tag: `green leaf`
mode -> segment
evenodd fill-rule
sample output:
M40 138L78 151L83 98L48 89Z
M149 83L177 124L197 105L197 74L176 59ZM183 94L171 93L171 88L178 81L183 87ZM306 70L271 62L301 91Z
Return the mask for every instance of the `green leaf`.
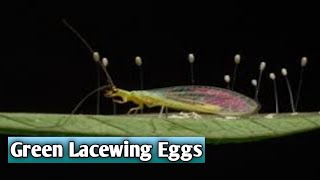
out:
M131 115L77 115L55 114L19 113L0 113L0 133L6 134L39 136L37 135L62 136L206 136L206 143L220 144L223 143L237 143L262 140L265 139L286 136L318 129L320 129L320 117L319 113L299 113L298 115L284 114L277 115L273 118L266 118L266 114L259 114L235 119L231 118L230 119L209 115L202 115L202 119L183 118L185 119L175 118L160 118L155 114Z

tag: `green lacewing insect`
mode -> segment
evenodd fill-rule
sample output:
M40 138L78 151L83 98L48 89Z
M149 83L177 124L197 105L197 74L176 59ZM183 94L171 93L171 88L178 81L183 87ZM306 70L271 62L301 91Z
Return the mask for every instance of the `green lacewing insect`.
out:
M137 107L131 108L127 113L137 112L145 107L165 107L170 109L193 112L215 114L225 116L231 115L236 116L252 114L258 111L260 107L259 103L252 99L244 95L234 91L222 88L209 86L199 86L195 85L183 86L177 86L164 88L145 90L138 90L130 91L118 88L114 84L104 64L107 64L101 60L98 52L93 51L91 47L79 33L70 25L64 20L64 24L74 32L88 48L91 52L95 61L100 65L106 76L108 84L102 87L97 89L84 98L82 102L88 97L94 93L101 90L105 91L104 95L109 98L113 98L114 102L122 104L130 101L138 105ZM120 96L121 100L115 100L115 98Z
M105 97L121 97L123 100L115 102L121 103L125 103L131 101L139 106L129 110L129 113L140 110L146 105L148 107L154 107L158 106L178 110L195 112L202 113L216 114L225 116L232 115L236 116L241 115L251 114L257 112L259 108L259 104L255 101L248 97L239 93L229 90L221 88L209 86L201 86L191 85L187 86L177 86L147 90L139 90L129 91L117 88L118 87L113 86L109 89L106 90Z

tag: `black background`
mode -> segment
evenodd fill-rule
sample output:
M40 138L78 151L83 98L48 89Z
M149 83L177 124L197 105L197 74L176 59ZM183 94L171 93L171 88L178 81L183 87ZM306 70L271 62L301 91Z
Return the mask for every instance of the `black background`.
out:
M254 93L250 80L257 77L260 61L265 61L267 65L262 81L260 100L262 107L261 112L274 112L274 106L272 86L267 73L276 72L281 113L290 111L289 96L284 80L280 75L280 68L287 67L289 75L294 94L297 90L301 56L307 56L309 61L305 72L301 103L298 111L319 111L319 89L318 85L320 52L319 47L320 37L318 25L320 14L315 3L304 2L238 2L227 0L222 2L202 2L198 1L184 2L100 1L73 2L45 1L13 1L1 4L1 28L0 81L2 85L0 91L0 107L2 112L70 113L79 100L87 93L96 88L96 67L88 50L61 22L62 18L67 19L89 42L97 50L111 62L108 68L117 86L128 90L139 89L139 72L134 62L134 57L138 55L143 58L144 81L145 89L190 84L190 75L187 57L188 53L194 53L196 57L195 66L195 74L196 84L224 87L223 74L232 74L234 65L233 56L238 53L242 56L236 87L237 91L252 97ZM113 172L130 175L141 173L151 175L184 175L192 174L196 177L204 175L237 175L257 172L264 175L286 172L292 174L299 173L309 175L319 170L319 131L306 134L260 142L237 145L207 146L206 155L206 165L105 165L36 165L32 164L22 165L6 164L7 153L0 147L1 161L7 172L12 175L34 174L65 175L60 172L83 173L92 176L101 171L106 178ZM95 98L91 97L78 111L82 113L95 113ZM112 114L111 100L103 99L101 106L101 114ZM125 113L132 104L118 106L118 113ZM1 136L2 147L6 147L6 135ZM307 172L301 173L301 168L308 168ZM18 169L22 172L16 173Z

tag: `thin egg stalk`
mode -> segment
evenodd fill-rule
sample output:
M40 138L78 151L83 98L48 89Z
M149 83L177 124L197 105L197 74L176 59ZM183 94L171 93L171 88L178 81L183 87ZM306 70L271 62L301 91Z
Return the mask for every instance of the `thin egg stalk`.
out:
M256 79L252 79L251 82L251 84L254 88L254 94L256 92L257 84L257 80Z
M236 81L237 73L238 65L240 64L241 58L240 54L236 54L234 57L234 61L235 65L234 69L232 82L231 89L234 90L234 88Z
M225 81L227 85L227 89L230 89L230 82L231 80L230 75L225 75L224 77L224 81Z
M291 87L289 80L287 76L288 76L287 70L286 68L282 68L281 71L281 72L285 79L287 86L290 98L290 102L292 111L294 113L296 112L295 109L294 105L292 92Z
M301 92L303 81L303 75L304 69L306 66L308 62L308 61L307 57L303 57L301 58L300 67L300 74L298 86L296 98L295 104L295 108L297 111L298 107L301 94Z
M265 62L261 62L259 68L259 76L258 80L257 85L255 96L255 100L258 101L258 97L261 83L261 79L262 75L263 72L266 67L266 63Z
M142 58L140 56L136 56L135 59L135 63L139 70L140 87L140 90L143 90L144 88L144 79L143 74L142 63L143 65ZM140 112L143 113L143 109L142 107Z
M139 56L138 55L135 59L135 63L139 70L140 87L140 90L143 90L144 88L144 79L143 75L142 62L142 58Z
M193 65L195 61L195 57L194 54L190 53L188 56L188 60L190 65L190 74L191 78L190 76L191 80L191 84L194 85L195 84L194 73L194 65Z
M101 81L100 74L101 73L100 68L99 61L100 63L100 56L99 52L95 51L94 53L93 51L93 60L96 62L97 66L96 71L97 69L97 87L98 89L101 85ZM100 110L101 102L100 104L101 98L101 94L99 90L97 93L96 102L97 100L96 105L96 113L97 115L100 114Z
M194 54L190 53L189 55L188 53L188 61L190 65L190 75L191 85L193 86L195 84L194 71L194 66L195 58ZM194 103L194 99L192 99L192 103ZM166 111L168 111L167 108Z
M274 73L270 73L269 76L270 80L271 79L273 83L274 92L275 104L276 113L278 114L279 113L278 98L277 88L276 81L276 77Z

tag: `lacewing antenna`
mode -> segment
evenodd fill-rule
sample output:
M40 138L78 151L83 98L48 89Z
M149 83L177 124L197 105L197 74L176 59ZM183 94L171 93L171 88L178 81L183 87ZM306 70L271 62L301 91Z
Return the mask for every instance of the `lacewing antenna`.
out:
M96 93L105 89L109 88L110 85L105 85L100 87L99 87L89 93L83 98L81 100L75 107L72 111L71 114L72 115L76 113L76 112L81 106L88 98ZM68 118L59 121L56 125L58 126L62 126L69 120L70 116L66 117Z
M115 87L115 86L106 68L108 64L108 60L106 58L102 58L102 60L101 60L99 52L93 50L93 49L87 41L81 36L79 32L77 32L64 18L62 21L64 25L70 29L83 43L88 49L92 54L93 58L93 59L97 64L98 65L97 70L97 87L101 87L100 82L100 68L102 69L107 79L108 85L102 87ZM91 94L90 92L88 95L89 96L84 97L82 101L78 104L74 111L79 108L82 103L89 97L94 93L97 93L97 108L96 113L99 114L100 114L100 90L103 90L103 88L98 88L98 89ZM114 102L112 100L113 104L113 113L116 114L116 106Z
M241 56L238 54L236 54L234 58L235 65L233 75L232 84L231 89L234 90L235 83L236 81L237 73L238 65L239 65L241 60Z
M103 86L98 88L94 90L89 93L78 103L74 109L73 109L71 114L74 114L81 106L88 98L96 93L109 87L109 85L105 85Z
M102 61L102 64L106 69L109 64L109 62L107 58L105 57L103 57L101 61ZM115 101L114 103L114 98L112 98L113 110L113 114L116 114L117 112L117 107ZM97 92L100 93L100 91Z
M94 61L98 63L103 71L104 71L105 74L109 85L113 86L113 87L115 86L111 78L111 77L106 69L105 65L104 67L100 59L100 56L98 52L94 51L92 47L89 44L72 26L64 19L62 21L66 27L67 27L78 37L93 55L93 57Z
M292 92L291 88L290 83L287 76L288 72L287 74L287 69L283 68L282 67L281 72L282 74L285 78L289 94L290 98L290 102L293 114L294 112L295 114L295 109L293 99Z
M93 48L89 45L89 44L74 28L64 19L62 20L65 25L80 39L93 55L93 58L95 62L99 62L100 60L100 56L98 52L94 52ZM97 94L97 101L96 114L100 114L100 91L98 91ZM100 81L100 67L97 67L97 87L99 87L101 86ZM98 66L100 66L99 64Z

